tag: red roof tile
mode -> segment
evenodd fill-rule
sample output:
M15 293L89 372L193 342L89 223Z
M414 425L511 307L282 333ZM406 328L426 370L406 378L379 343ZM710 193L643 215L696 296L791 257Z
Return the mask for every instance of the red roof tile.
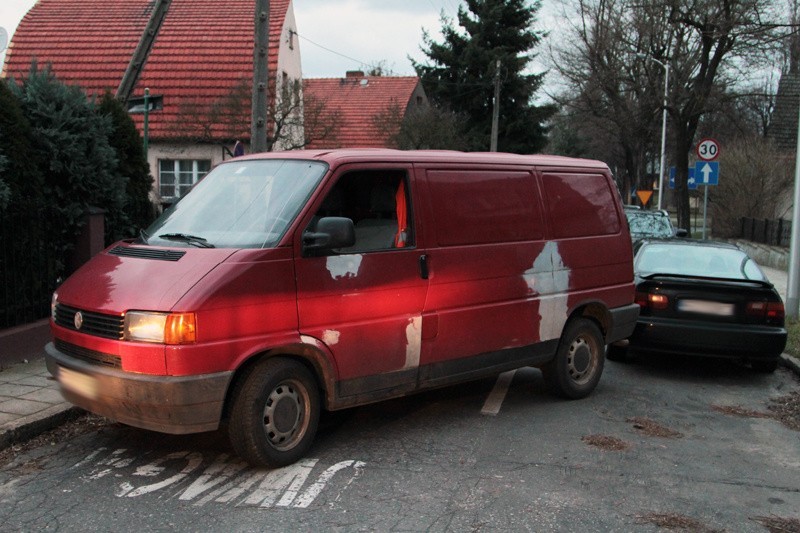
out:
M164 109L150 114L150 134L152 139L210 135L216 139L249 138L250 106L249 102L252 72L254 0L173 0L132 96L143 96L146 86L152 95L163 95ZM152 12L153 0L39 0L23 19L15 32L7 54L3 75L20 79L27 76L32 58L37 58L40 66L50 62L54 74L64 83L79 85L90 95L116 90ZM270 38L269 63L270 79L275 79L281 33L290 0L271 0L270 5ZM224 115L208 128L208 114L218 117ZM141 129L142 115L134 115L137 124Z
M403 115L419 83L418 77L391 77L359 76L357 77L310 79L304 79L304 97L308 103L310 97L324 104L327 113L336 124L334 137L318 140L313 140L307 149L317 149L347 147L387 147L391 136L395 133L375 123L375 118L397 106Z

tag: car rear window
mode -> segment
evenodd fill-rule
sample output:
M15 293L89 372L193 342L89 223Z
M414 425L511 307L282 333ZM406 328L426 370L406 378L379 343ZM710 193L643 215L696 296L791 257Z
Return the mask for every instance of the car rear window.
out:
M715 247L714 246L680 245L665 243L653 243L642 247L636 258L635 269L639 275L644 276L651 274L666 274L709 277L748 280L767 280L758 265L741 250Z
M659 213L652 213L637 211L627 211L626 215L629 225L631 234L637 236L669 237L673 237L673 229L670 221L668 217Z

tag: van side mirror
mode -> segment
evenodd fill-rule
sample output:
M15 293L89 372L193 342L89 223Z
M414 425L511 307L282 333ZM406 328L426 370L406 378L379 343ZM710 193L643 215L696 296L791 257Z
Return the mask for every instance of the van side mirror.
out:
M688 232L686 229L682 228L678 228L675 233L676 237L686 237L688 236Z
M355 244L355 230L353 221L349 218L341 217L324 217L318 221L315 231L303 233L303 246L304 252L311 252L351 247Z

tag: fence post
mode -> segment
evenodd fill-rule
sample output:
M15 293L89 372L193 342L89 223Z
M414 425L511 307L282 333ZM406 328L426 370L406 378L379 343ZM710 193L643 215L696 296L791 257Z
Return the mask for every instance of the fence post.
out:
M67 274L71 274L92 257L104 249L105 238L104 219L106 211L102 209L90 206L85 217L85 222L76 240L74 248L67 262Z

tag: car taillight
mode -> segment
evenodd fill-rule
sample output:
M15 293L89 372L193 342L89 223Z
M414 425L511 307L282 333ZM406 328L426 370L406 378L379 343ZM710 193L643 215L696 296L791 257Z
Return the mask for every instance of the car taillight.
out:
M782 324L785 317L785 308L783 302L768 302L759 301L755 302L749 302L747 305L747 314L750 316L764 319L766 323Z
M641 308L645 309L647 308L659 310L668 308L669 303L669 299L666 295L653 293L636 292L636 302Z

